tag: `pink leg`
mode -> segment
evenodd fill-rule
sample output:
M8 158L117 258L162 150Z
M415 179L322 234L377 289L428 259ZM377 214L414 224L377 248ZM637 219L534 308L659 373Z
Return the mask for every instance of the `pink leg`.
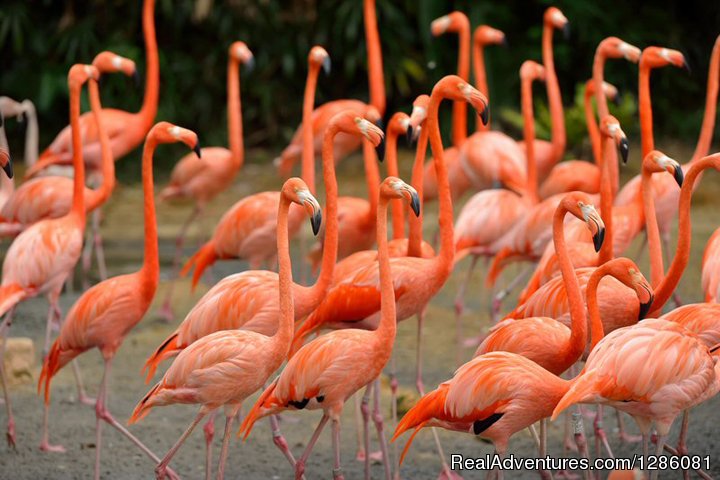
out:
M361 410L363 421L363 427L364 449L366 453L364 460L364 476L365 480L370 480L370 455L366 454L370 452L369 431L369 418L370 414L369 407L369 399L373 386L372 382L367 385L365 392L362 398Z
M398 382L396 374L396 362L394 350L391 356L391 369L390 378L391 400L391 407L392 421L393 428L397 428L398 422L397 399ZM393 442L393 457L392 462L395 467L395 472L394 476L395 480L400 480L400 470L398 446L398 442Z
M665 443L666 436L661 436L657 438L657 443L655 452L655 456L658 457L663 453L663 447ZM660 470L656 469L651 471L650 476L650 480L658 480L659 471Z
M583 417L578 408L578 412L572 414L572 419L575 442L576 442L578 449L578 453L584 458L590 460L590 456L584 431ZM592 478L592 474L588 470L586 478Z
M224 478L225 465L227 457L230 436L231 436L230 430L235 415L231 414L226 416L226 420L224 433L222 446L219 463L217 480L223 480Z
M292 453L289 448L288 444L285 438L282 434L279 427L279 423L278 419L276 415L270 415L270 422L273 439L274 444L279 448L288 461L294 470L296 465L296 461Z
M641 436L632 435L627 433L625 430L624 420L620 411L616 410L616 414L618 427L618 434L619 438L622 443L636 443L642 440Z
M376 379L373 394L373 421L375 425L380 444L386 480L390 480L392 476L387 442L384 433L384 426L383 417L380 408L380 383L379 378Z
M313 448L326 424L329 419L329 415L324 414L314 432L305 450L299 460L297 461L295 469L295 480L300 480L304 477L305 464Z
M463 341L462 328L462 318L465 308L464 296L468 285L472 278L473 272L478 260L479 256L473 255L465 278L459 288L455 300L456 333L456 366L461 365L461 354Z
M50 292L47 296L50 306L49 306L46 324L46 329L44 345L42 355L43 361L48 354L51 342L51 334L54 322L59 324L62 315L58 303L59 292Z
M6 314L5 318L0 326L0 381L2 384L3 393L4 397L7 416L7 423L6 438L9 446L17 452L16 441L15 424L12 412L11 402L7 387L6 374L4 368L4 355L6 344L6 338L12 324L12 319L14 312L14 307Z
M610 458L614 458L614 456L608 441L607 436L603 428L603 405L597 405L597 413L593 423L595 440L595 453L598 458L601 456L601 448L603 445L607 453Z
M215 431L215 418L218 411L214 410L210 414L208 420L204 425L203 430L205 435L206 447L206 480L210 479L212 475L212 442L214 437Z
M688 455L688 451L686 443L687 433L689 425L689 410L685 410L683 413L683 416L681 428L678 438L677 450L679 455L684 456ZM683 470L683 476L684 480L689 480L690 477L689 470Z
M96 452L95 475L96 480L99 479L99 471L102 442L101 431L102 420L112 426L127 438L156 463L161 460L151 451L136 437L131 433L114 418L106 407L108 396L108 389L107 385L110 374L112 359L105 360L105 367L96 405ZM166 476L173 480L179 480L179 477L171 470L167 468ZM163 476L158 478L165 478Z
M171 303L172 296L175 284L179 274L180 264L184 242L187 231L192 223L200 214L203 209L197 204L193 211L181 228L176 241L175 251L172 269L172 274L166 295L159 313L160 317L164 319L169 323L174 320L174 314L172 310Z
M63 453L67 450L60 444L56 445L50 444L49 439L48 422L49 424L49 403L44 405L43 419L42 434L40 446L40 450L46 452L52 452Z
M73 373L75 379L77 388L78 400L81 404L92 406L96 405L96 401L93 397L88 396L85 390L80 370L77 362L74 358L71 362Z
M422 310L417 314L417 320L418 324L417 333L417 344L416 367L416 387L420 395L424 395L424 385L422 379L422 329L424 321L426 309L428 307L424 306Z
M333 476L333 480L344 480L344 476L342 472L341 464L340 451L340 425L339 420L333 418L332 423L332 440L334 457Z

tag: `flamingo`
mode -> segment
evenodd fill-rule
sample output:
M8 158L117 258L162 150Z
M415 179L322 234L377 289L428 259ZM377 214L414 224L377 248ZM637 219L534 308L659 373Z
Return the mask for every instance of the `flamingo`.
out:
M180 159L172 170L169 185L160 191L160 200L191 198L195 204L193 211L182 226L176 240L171 281L166 293L160 312L169 322L173 317L170 303L187 230L195 219L202 215L206 205L222 192L229 188L244 163L244 156L240 84L238 71L240 64L245 65L246 71L251 71L254 64L253 54L244 42L237 41L231 44L228 51L227 86L228 139L229 149L222 147L204 147L202 160L191 153Z
M265 262L271 262L276 253L271 241L274 234L279 197L277 192L261 192L244 198L236 203L225 213L216 226L212 236L186 263L181 272L182 277L194 268L192 285L196 285L205 269L219 259L240 258L249 260L251 269L257 269ZM308 58L309 68L308 79L310 83L314 83L320 68L327 64L329 56L324 50L312 50ZM300 226L301 218L297 209L290 209L289 227L291 238L296 234ZM309 101L310 95L306 95L306 101Z
M181 352L163 377L136 406L128 423L132 424L144 418L152 408L180 403L200 404L200 409L195 419L155 468L155 473L158 480L164 478L169 462L200 421L209 413L223 406L227 416L217 478L223 479L229 443L231 426L245 399L264 386L270 377L280 366L287 355L291 341L294 317L292 269L289 248L288 217L289 206L293 203L303 207L310 213L314 231L318 227L321 216L319 205L304 182L298 178L291 178L283 184L279 206L276 238L279 260L279 273L276 277L277 290L273 289L275 301L279 303L280 314L276 333L269 336L246 330L223 330L203 337Z
M6 186L10 184L10 188L14 187L13 178L14 174L13 169L12 160L5 131L4 118L4 114L0 110L0 164L5 174L0 176L0 205L6 201L4 195L6 192Z
M705 302L717 303L720 299L720 262L720 227L713 232L707 243L704 253L702 263L702 288L705 295Z
M87 290L70 309L60 332L44 362L38 385L38 392L44 388L45 406L41 451L64 451L62 445L50 445L47 425L49 413L50 383L60 369L81 354L93 348L100 350L104 361L104 371L96 405L96 441L95 478L99 480L102 443L102 422L107 422L127 437L155 462L159 462L159 458L118 422L107 408L108 381L114 356L121 346L126 335L141 321L148 309L156 292L159 276L157 233L153 187L152 162L155 149L158 144L182 142L200 154L195 132L161 121L150 130L144 147L142 168L145 217L145 238L143 266L138 271L108 279Z
M368 384L368 390L389 360L396 334L396 317L392 275L387 243L387 210L390 199L405 199L411 206L415 214L419 214L419 199L414 189L396 177L387 177L381 185L377 217L377 237L381 290L381 318L377 330L344 329L321 336L301 348L290 360L280 375L261 395L246 417L240 429L245 439L249 435L255 422L262 417L290 409L323 410L323 416L304 452L295 465L295 480L303 476L306 462L319 436L328 420L332 420L334 461L333 470L333 480L343 479L340 458L340 416L346 400L364 386ZM381 417L376 416L375 421L385 461L385 479L390 480L387 450ZM365 478L369 478L369 463L366 462Z
M25 300L44 293L50 303L47 319L44 352L48 350L52 321L60 317L58 299L63 284L80 257L85 223L84 190L84 164L80 145L81 135L79 122L81 88L87 81L100 79L96 66L77 64L69 70L68 83L70 94L70 118L75 145L74 156L73 202L70 211L63 217L37 222L18 236L7 250L3 265L3 273L0 285L0 314L5 317L0 327L0 359L4 353L5 341L12 323L14 307ZM10 445L15 447L15 431L9 396L6 387L4 367L0 361L0 372L8 417L7 438ZM98 103L94 101L92 105L94 113L99 114Z
M0 210L0 236L14 236L40 220L58 218L67 215L72 205L73 180L67 177L57 176L43 176L26 181L13 191ZM106 143L103 153L102 172L103 182L97 189L84 188L85 206L86 213L94 211L108 200L115 186L115 175L114 164L107 137L101 135L100 141ZM93 64L101 74L119 72L132 77L136 71L134 62L106 50L95 57ZM90 90L95 91L96 87L91 83Z
M39 134L36 109L32 101L26 98L20 102L14 100L6 96L0 96L0 111L5 118L17 117L19 121L26 124L25 146L23 159L27 167L31 167L37 162L38 156L38 150Z
M370 119L375 122L384 115L386 108L386 99L381 46L377 23L376 0L363 0L363 12L367 53L368 77L370 100L368 104L359 100L345 99L328 102L318 107L312 114L312 131L315 139L323 138L323 134L330 121L336 114L349 109L355 110L364 115L372 114L378 116ZM290 143L274 161L282 176L288 177L295 164L300 162L303 149L302 123L296 130ZM360 139L345 135L341 135L336 139L334 157L337 162L359 148L361 143ZM315 141L314 146L314 156L320 156L322 147L321 142ZM303 124L311 123L303 120ZM369 110L370 105L375 108Z

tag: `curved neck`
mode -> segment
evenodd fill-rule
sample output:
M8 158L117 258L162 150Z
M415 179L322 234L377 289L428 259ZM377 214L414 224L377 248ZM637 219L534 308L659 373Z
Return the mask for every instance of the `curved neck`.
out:
M475 42L473 46L473 66L476 88L490 100L487 81L486 70L484 55L484 46L479 42ZM490 120L486 126L480 121L476 121L476 131L481 132L488 131L490 128Z
M102 183L98 188L92 191L92 193L86 201L85 209L89 212L106 202L110 196L115 186L115 174L114 161L107 132L105 128L99 128L99 136L101 148L101 161ZM102 110L98 84L94 81L90 81L88 85L91 108L98 111Z
M335 136L339 131L336 126L330 125L324 134L322 148L322 157L323 179L325 190L325 228L321 268L320 273L315 283L310 290L312 299L310 303L316 306L325 294L333 278L335 264L337 260L338 236L337 202L338 188L336 177L333 145Z
M14 180L10 178L4 173L0 173L0 196L7 198L15 189ZM4 126L0 128L0 156L2 156L9 160L10 158L10 152L5 130ZM0 208L2 208L1 204Z
M445 162L438 118L439 108L442 99L441 92L433 92L428 109L428 116L426 121L437 179L439 211L440 251L436 259L444 274L449 275L452 268L454 257L454 233L452 201L447 169ZM438 276L437 281L444 280Z
M655 204L654 199L652 173L643 167L641 174L641 189L645 220L651 271L651 283L653 288L657 288L662 280L664 273L663 257L658 224L655 211Z
M708 76L706 100L705 110L699 139L691 161L694 161L707 155L711 146L716 116L718 93L720 78L720 36L717 37L711 56Z
M554 65L553 44L553 34L554 28L550 25L546 24L543 29L542 42L542 56L543 62L546 72L546 87L552 124L551 129L551 138L553 149L553 163L560 161L565 152L566 142L565 122L560 89Z
M598 111L598 118L602 119L609 114L609 110L605 93L603 86L604 80L604 74L605 56L597 49L593 61L593 78L595 90L596 103L596 107Z
M154 20L154 14L155 0L145 0L143 7L142 22L146 53L146 77L145 94L142 106L139 114L145 122L146 131L150 129L157 113L159 93L159 59Z
M385 345L387 348L392 349L397 327L395 297L391 272L387 236L387 220L388 198L382 197L379 202L379 206L377 212L377 237L379 272L381 299L380 322L375 334L381 345Z
M642 155L643 159L654 147L653 124L650 90L650 69L641 59L639 70L639 112L641 132Z
M38 151L39 135L37 117L36 111L33 105L29 101L30 105L26 108L25 113L27 121L26 125L25 152L24 163L29 167L35 164L38 158Z
M567 296L570 310L571 324L571 333L569 342L561 353L568 363L574 363L580 356L585 348L587 340L587 323L584 304L578 280L571 260L567 250L564 235L564 219L567 209L562 206L556 209L553 220L553 241Z
M279 271L278 270L279 286L279 295L280 317L278 329L273 336L280 344L289 347L292 340L294 327L294 318L293 285L291 260L289 246L288 214L291 202L285 195L281 193L278 211L277 230L277 244Z
M377 155L375 148L368 140L362 139L363 149L363 158L368 196L370 207L369 216L368 222L374 222L377 210L379 190L380 176Z
M397 151L397 139L398 135L395 131L388 129L385 140L385 150L386 152L385 161L387 165L387 172L388 176L392 176L400 178L398 166ZM393 239L400 239L405 238L405 222L404 213L405 205L401 199L396 199L392 201L392 221Z
M523 118L523 134L526 147L527 177L527 183L526 194L532 203L538 203L538 185L536 161L534 148L535 132L532 90L532 81L523 79L521 86L521 106Z
M661 282L659 287L654 290L655 297L649 317L653 316L659 312L675 290L689 261L691 242L691 226L690 209L694 185L698 177L704 169L713 168L720 169L720 155L717 154L697 160L685 176L681 190L679 204L678 239L675 255L666 275Z
M304 94L302 123L303 127L302 134L303 147L302 152L301 173L301 177L308 186L310 192L314 195L316 191L315 178L315 159L313 139L312 120L316 90L320 66L310 63L306 83Z
M157 225L154 195L153 164L153 157L157 142L153 139L148 139L145 143L142 160L142 174L144 209L144 259L141 271L144 279L144 286L151 297L153 297L159 281L159 262Z
M74 82L70 87L70 119L73 154L72 160L74 170L72 203L70 214L78 216L84 227L85 220L85 204L84 199L85 177L85 167L83 158L82 147L81 129L79 120L80 114L80 106L81 84ZM103 127L99 112L94 107L92 110L99 129L102 131Z
M381 116L384 115L386 108L386 98L384 80L382 54L381 46L377 23L375 0L364 0L364 21L367 51L368 57L368 69L370 96L370 104L379 111Z
M469 23L464 22L458 33L458 71L457 75L465 81L469 81L470 57L470 30ZM459 147L467 138L467 103L463 101L454 101L453 108L452 140L455 147Z
M424 193L423 185L424 179L424 169L428 140L428 128L424 123L421 128L420 135L418 140L414 164L413 165L411 182L422 202ZM422 253L422 233L424 208L420 208L420 216L408 215L409 221L409 226L408 247L407 256L420 257Z
M228 63L227 80L227 104L228 126L228 142L232 156L233 164L236 172L240 169L244 162L244 152L242 122L241 100L241 96L239 76L239 63L231 56Z
M586 297L590 322L591 338L591 344L590 351L592 351L597 344L604 336L604 329L600 313L598 301L598 296L597 292L600 280L606 275L608 275L607 264L600 266L594 270L588 281L586 288Z
M612 163L617 164L617 160L612 158L611 153L615 151L614 141L612 137L604 137L603 160L603 168L601 172L600 198L601 206L601 217L605 226L605 238L599 252L599 263L603 264L613 258L613 223L612 219L613 203L613 193L611 184L612 178Z
M594 160L601 172L603 171L602 156L602 140L592 103L592 99L593 95L590 90L586 88L584 96L584 111L587 129L591 144Z

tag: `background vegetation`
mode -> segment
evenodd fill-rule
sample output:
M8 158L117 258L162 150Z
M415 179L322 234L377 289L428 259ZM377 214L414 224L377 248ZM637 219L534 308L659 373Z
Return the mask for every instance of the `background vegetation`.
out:
M428 25L435 18L456 9L467 12L473 27L485 22L506 32L510 47L489 49L487 55L493 110L517 109L519 93L518 67L525 58L540 59L541 20L544 9L551 4L560 7L571 22L571 39L555 36L556 65L566 106L572 106L578 88L590 75L595 45L605 36L616 35L641 48L653 44L684 50L694 71L690 77L685 71L668 69L653 76L655 118L657 131L693 143L697 137L702 114L709 57L715 37L720 33L720 6L717 2L660 0L654 2L582 0L485 0L377 0L388 97L388 114L399 109L407 111L415 94L427 92L438 78L455 70L457 37L432 38ZM318 103L337 98L367 98L366 54L360 0L156 0L156 26L161 56L161 96L158 116L198 130L205 144L226 144L225 77L227 46L237 38L246 41L256 56L256 71L242 76L243 110L247 146L279 149L286 143L300 120L307 52L314 43L326 46L333 60L333 73L319 82ZM100 49L108 49L135 59L143 72L145 58L140 19L142 1L112 0L3 0L0 10L0 54L3 60L0 94L34 100L38 108L43 147L67 121L66 71L73 62L89 62ZM142 89L136 91L124 78L113 78L103 83L103 104L136 111L142 99ZM637 67L618 61L608 63L606 78L620 88L626 99L637 97ZM583 130L570 128L569 146L577 150L583 136ZM623 116L633 119L635 101L627 100L622 108ZM548 123L544 107L537 105L541 123ZM636 120L623 127L631 134L637 131ZM573 119L580 118L577 110L567 113ZM501 126L513 129L512 120Z

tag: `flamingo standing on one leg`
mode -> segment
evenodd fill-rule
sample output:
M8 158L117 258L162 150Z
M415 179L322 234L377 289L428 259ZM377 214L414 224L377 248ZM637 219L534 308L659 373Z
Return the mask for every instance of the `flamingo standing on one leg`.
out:
M191 154L184 156L174 167L171 174L169 185L160 192L160 199L192 198L195 204L193 211L181 228L176 240L171 279L159 314L170 321L174 318L170 303L177 275L185 237L188 229L194 220L203 213L205 206L219 194L229 188L244 163L244 154L239 66L244 64L248 72L252 70L254 63L254 56L245 43L237 41L229 47L229 58L227 72L227 95L228 139L229 149L222 147L203 147L203 159Z
M42 294L46 295L50 304L47 320L44 352L49 347L50 333L53 319L60 318L58 300L62 286L80 257L85 223L84 190L84 165L81 146L80 118L80 97L82 85L90 80L97 81L100 73L94 66L77 64L69 70L68 83L70 94L70 121L73 126L74 156L73 202L70 211L63 217L37 222L18 236L8 249L3 264L3 273L0 288L0 315L6 315L0 327L0 359L4 351L5 341L11 325L14 307L23 300ZM14 421L7 391L4 387L8 424L7 437L10 445L15 446ZM4 367L0 361L0 377L5 388ZM94 113L99 114L98 105L93 103Z
M280 366L286 358L291 341L294 318L292 269L289 249L288 212L292 203L302 206L312 215L313 228L316 232L321 216L319 205L304 182L298 178L292 178L284 183L281 193L276 236L279 261L279 273L276 280L275 301L279 301L280 318L276 333L269 336L246 330L223 330L201 338L180 354L163 377L137 405L129 421L132 424L144 418L153 407L179 403L200 404L201 408L195 419L155 468L157 478L162 479L172 458L200 421L209 413L223 406L227 417L217 478L223 479L233 419L238 413L245 399L264 386L270 377ZM208 469L206 479L211 475Z
M349 109L358 111L363 115L368 115L368 107L372 106L380 118L385 114L386 106L385 81L384 83L382 52L377 22L376 0L363 0L363 13L367 54L369 93L370 99L368 103L358 100L347 99L330 101L318 107L312 114L312 121L308 122L303 118L303 124L312 123L312 132L315 139L322 139L329 122L336 114ZM295 164L301 161L301 156L303 152L302 124L295 132L290 144L285 148L275 162L282 176L289 176ZM334 158L338 161L359 148L362 140L352 136L340 135L336 140L334 147ZM314 156L321 155L322 142L316 141L314 145Z
M102 447L102 423L106 422L117 429L157 463L160 459L115 419L107 408L108 382L113 359L127 334L142 320L154 297L159 279L159 270L156 215L155 211L152 166L153 155L157 144L182 142L200 154L196 133L162 121L155 125L148 134L143 153L142 169L145 217L145 233L144 260L140 271L110 278L87 290L75 303L68 313L59 335L44 362L38 385L38 390L45 389L45 407L42 439L40 449L47 451L65 451L62 446L49 444L48 425L50 390L50 382L60 369L79 355L93 348L98 348L102 354L105 366L96 406L96 436L95 479L100 478L100 459Z
M381 320L376 330L344 329L321 336L301 348L290 360L278 378L264 391L243 422L240 431L247 438L255 422L260 418L289 409L322 409L324 414L304 452L295 467L295 480L303 476L306 462L321 432L328 420L332 420L334 461L333 470L333 480L343 479L340 458L340 417L345 401L363 387L371 385L379 376L390 357L396 334L395 296L387 243L387 211L389 200L402 197L410 204L415 213L419 214L419 199L414 189L395 177L387 177L380 187L380 199L377 215L377 237L381 290ZM382 424L376 416L376 423L385 461L385 479L389 480L391 476ZM368 461L364 478L369 478Z

